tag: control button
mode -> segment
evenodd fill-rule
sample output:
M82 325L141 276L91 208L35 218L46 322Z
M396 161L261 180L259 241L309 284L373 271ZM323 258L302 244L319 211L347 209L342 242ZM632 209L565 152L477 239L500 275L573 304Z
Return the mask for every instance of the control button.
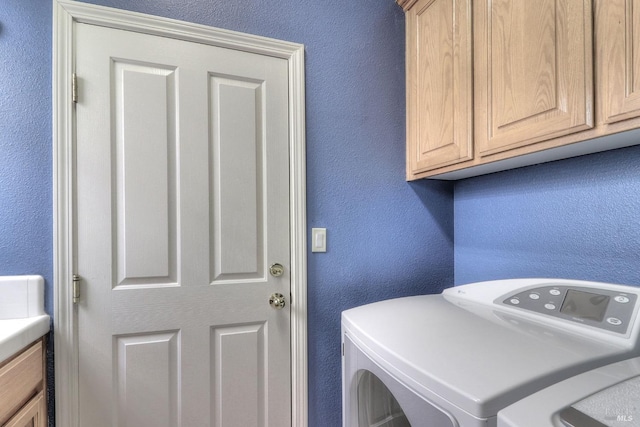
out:
M551 289L549 292L551 295L556 296L560 295L561 293L561 291L557 289Z
M607 322L612 325L617 326L622 324L622 322L620 319L613 317L609 317L608 319L607 317Z
M556 308L556 306L555 305L551 303L546 303L544 307L549 310L555 310Z
M518 298L512 298L511 300L510 298L510 303L516 305L518 305L520 302Z
M536 293L531 293L530 295L529 293L529 298L534 300L538 300L540 297L540 295Z
M627 303L631 300L627 297L622 295L617 295L619 296L614 297L614 300L619 303Z

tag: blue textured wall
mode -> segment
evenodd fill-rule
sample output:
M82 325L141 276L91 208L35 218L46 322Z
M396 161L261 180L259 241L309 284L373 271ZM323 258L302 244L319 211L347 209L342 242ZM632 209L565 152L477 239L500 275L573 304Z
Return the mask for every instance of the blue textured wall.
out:
M47 311L51 314L52 306L51 290L52 266L52 200L51 129L51 5L48 1L26 0L1 0L0 5L0 275L31 274L41 274L47 279Z
M455 185L455 283L460 284L482 280L515 277L558 277L640 285L640 147L632 147L458 181Z
M414 184L404 183L404 15L392 0L321 1L275 0L93 0L94 3L302 43L306 46L308 225L328 228L328 253L308 255L310 426L340 426L340 311L371 301L403 295L438 292L453 284L453 205L452 184L426 181ZM0 218L0 274L41 273L47 278L47 306L51 309L52 244L50 95L51 9L50 0L0 0L0 185L1 193Z
M51 315L53 310L52 286L53 266L52 180L51 111L51 2L39 0L0 0L0 275L41 274L45 279L45 310ZM50 339L47 346L49 365L47 375L49 384L53 383L52 347L54 342Z

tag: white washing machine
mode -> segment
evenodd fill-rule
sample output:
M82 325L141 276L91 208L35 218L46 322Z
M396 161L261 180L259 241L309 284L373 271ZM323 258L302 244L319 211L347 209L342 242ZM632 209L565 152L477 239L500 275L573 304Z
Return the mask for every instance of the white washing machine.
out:
M343 427L496 426L498 411L546 387L587 371L640 354L639 288L602 283L553 279L516 279L476 283L447 289L440 295L417 296L384 301L347 310L342 313L343 375Z
M548 387L509 406L498 413L498 427L640 427L640 357L618 362L588 371Z

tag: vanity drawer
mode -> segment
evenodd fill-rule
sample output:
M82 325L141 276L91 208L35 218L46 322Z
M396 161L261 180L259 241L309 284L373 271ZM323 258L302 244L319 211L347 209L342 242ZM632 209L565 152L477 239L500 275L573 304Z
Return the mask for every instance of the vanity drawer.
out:
M40 340L8 361L0 363L0 425L2 425L39 391L43 390L43 347L42 340Z

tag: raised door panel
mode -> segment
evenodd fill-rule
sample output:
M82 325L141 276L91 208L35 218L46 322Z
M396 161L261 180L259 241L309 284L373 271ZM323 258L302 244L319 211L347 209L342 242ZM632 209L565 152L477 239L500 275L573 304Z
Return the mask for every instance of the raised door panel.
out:
M407 177L411 180L418 173L458 163L472 158L472 24L470 0L419 0L407 12Z
M483 0L475 3L476 47L475 67L476 99L475 109L476 127L475 142L479 156L487 156L593 127L592 39L591 0L544 0L534 1L498 0Z
M597 0L595 21L596 25L596 61L598 73L597 85L600 97L597 122L609 124L640 116L640 0Z

